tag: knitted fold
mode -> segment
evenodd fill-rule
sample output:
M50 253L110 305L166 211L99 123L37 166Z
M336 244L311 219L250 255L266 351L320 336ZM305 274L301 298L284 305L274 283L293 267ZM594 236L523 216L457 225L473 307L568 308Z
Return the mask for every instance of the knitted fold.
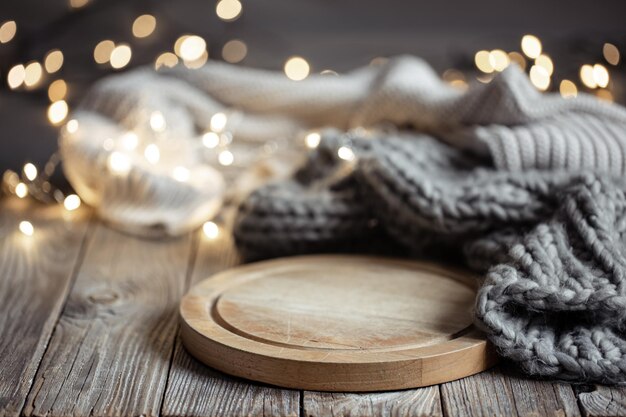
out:
M623 238L626 227L626 196L623 182L588 173L580 174L542 171L508 172L495 170L489 161L472 156L425 135L399 134L377 139L347 138L331 133L324 135L319 148L310 155L306 164L288 182L274 183L253 192L240 208L234 227L235 240L247 259L333 250L338 248L359 250L357 244L389 241L416 254L459 256L461 262L478 271L488 270L483 286L478 292L475 313L477 322L502 355L516 362L529 374L558 378L609 383L626 381L626 341L622 332L626 311L626 263ZM339 146L350 146L357 156L356 162L346 162L335 156Z

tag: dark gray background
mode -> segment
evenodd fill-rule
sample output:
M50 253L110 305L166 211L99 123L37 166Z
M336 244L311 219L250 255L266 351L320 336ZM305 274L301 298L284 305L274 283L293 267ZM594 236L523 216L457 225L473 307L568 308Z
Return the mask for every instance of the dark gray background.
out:
M519 50L519 38L527 32L541 37L545 49L555 60L557 74L575 73L580 64L601 57L601 46L606 40L622 45L626 34L626 2L622 0L553 1L453 0L438 1L306 0L243 0L243 14L236 22L226 23L215 17L215 0L126 1L120 0L94 0L81 10L71 11L65 0L3 0L0 4L0 21L11 19L18 22L18 35L11 43L0 46L0 75L2 79L0 90L0 170L20 167L27 159L42 164L56 147L56 129L50 126L44 115L48 104L45 89L28 93L7 91L6 72L13 64L41 58L52 48L59 48L65 53L65 64L58 76L66 80L70 87L70 103L74 105L92 81L111 72L93 62L93 48L102 38L128 42L133 46L133 59L126 69L145 63L152 63L159 53L170 49L179 35L186 33L196 33L208 39L210 58L219 60L222 44L233 38L243 39L248 44L248 54L243 65L279 69L287 57L296 54L306 57L316 72L325 69L344 71L367 63L374 57L409 53L425 57L440 71L453 67L471 69L473 53L479 49ZM132 19L143 13L155 14L158 21L156 33L146 39L133 39L131 32Z

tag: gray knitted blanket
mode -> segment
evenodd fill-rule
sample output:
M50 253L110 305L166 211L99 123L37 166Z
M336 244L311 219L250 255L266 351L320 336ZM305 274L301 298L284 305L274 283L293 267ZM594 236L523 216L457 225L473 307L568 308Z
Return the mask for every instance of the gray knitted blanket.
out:
M425 135L399 134L380 138L362 138L328 132L301 169L288 181L268 185L252 193L240 207L234 231L237 244L246 258L253 259L319 251L372 250L458 260L478 271L486 271L486 277L477 297L475 308L476 321L503 356L514 361L529 374L572 380L612 383L626 380L626 341L622 330L626 319L626 260L624 256L626 223L626 199L624 182L590 173L576 174L565 171L535 171L515 172L496 170L491 160L482 160ZM337 148L348 144L358 156L354 162L347 162L337 157Z

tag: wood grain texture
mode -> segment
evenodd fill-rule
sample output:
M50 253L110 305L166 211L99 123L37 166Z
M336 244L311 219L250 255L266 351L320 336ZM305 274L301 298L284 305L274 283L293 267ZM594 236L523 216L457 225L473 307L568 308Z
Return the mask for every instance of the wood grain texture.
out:
M556 416L560 417L571 416L580 416L573 390L569 384L526 379L505 368L498 368L466 378L441 385L441 392L444 415L449 416Z
M279 389L232 378L216 371L197 361L186 352L178 338L162 409L164 416L282 416L298 416L300 393L296 391ZM227 234L221 233L217 239L210 240L199 234L198 238L199 244L190 282L195 283L222 270L236 265L239 261L232 241Z
M84 261L37 374L24 411L26 415L49 416L86 415L109 416L151 416L159 414L177 328L177 306L184 289L192 247L190 236L160 241L141 239L122 234L99 224L87 244Z
M89 212L84 210L67 214L61 206L45 207L31 201L8 198L0 202L0 415L14 416L19 414L24 404L34 376L72 283L74 269L80 258L80 250L87 228ZM36 230L33 236L26 236L17 231L21 220L30 220Z
M304 391L303 408L303 416L310 417L335 416L374 417L385 417L400 416L407 417L430 416L442 416L439 386L432 386L418 389L394 392L359 394L353 393L331 393L308 391Z
M578 396L580 408L585 416L592 417L626 416L626 387L613 387L597 385L592 385L581 387L575 387Z
M488 368L497 360L483 334L473 329L471 310L475 295L472 277L468 273L428 263L371 256L339 255L316 255L286 258L256 263L228 270L196 284L181 302L182 338L186 348L199 360L229 374L288 388L341 392L346 391L381 391L427 386L464 377Z

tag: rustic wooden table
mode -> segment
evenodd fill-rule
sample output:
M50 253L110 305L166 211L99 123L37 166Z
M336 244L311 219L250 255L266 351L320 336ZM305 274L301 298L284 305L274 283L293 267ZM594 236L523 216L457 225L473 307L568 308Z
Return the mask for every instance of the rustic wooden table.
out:
M232 378L205 367L187 354L178 337L177 309L179 300L192 283L239 262L226 233L215 240L207 240L199 232L169 240L147 240L123 234L102 224L86 208L69 214L60 207L40 206L31 201L8 198L0 202L0 415L57 416L219 416L425 415L471 416L475 415L532 416L626 415L626 389L600 386L582 386L526 379L503 367L450 383L406 391L368 394L344 394L286 390ZM32 222L36 231L29 238L18 231L19 223L24 220Z

